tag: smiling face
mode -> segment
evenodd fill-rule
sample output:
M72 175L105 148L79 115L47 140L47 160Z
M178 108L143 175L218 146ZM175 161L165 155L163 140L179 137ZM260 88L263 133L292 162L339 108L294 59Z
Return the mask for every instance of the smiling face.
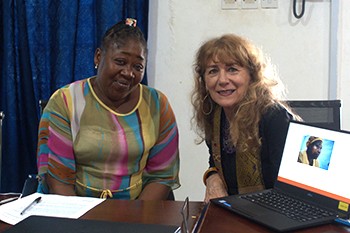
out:
M234 106L242 100L246 93L250 83L251 78L247 69L241 66L234 62L225 64L219 61L216 61L211 59L208 64L205 70L204 76L205 84L210 96L214 102L223 107L225 112L229 113Z
M97 78L95 82L94 89L96 93L107 106L117 109L120 105L129 104L133 105L138 102L139 92L135 91L138 89L138 85L141 81L144 75L145 65L146 65L145 50L144 46L136 40L129 40L128 42L119 47L114 43L108 46L105 51L98 49L96 50L94 60L96 65L98 64Z

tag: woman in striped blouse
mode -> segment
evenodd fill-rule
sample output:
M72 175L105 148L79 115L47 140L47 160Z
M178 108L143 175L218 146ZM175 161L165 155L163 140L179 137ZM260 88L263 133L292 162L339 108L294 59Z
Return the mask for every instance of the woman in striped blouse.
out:
M44 110L40 123L37 158L38 172L40 179L38 191L45 193L124 199L161 200L167 198L170 191L179 187L179 166L178 129L173 111L165 95L156 89L141 84L146 65L147 45L141 30L136 26L136 19L126 19L107 30L102 40L101 46L95 51L94 60L97 75L86 79L77 81L59 89L53 94Z

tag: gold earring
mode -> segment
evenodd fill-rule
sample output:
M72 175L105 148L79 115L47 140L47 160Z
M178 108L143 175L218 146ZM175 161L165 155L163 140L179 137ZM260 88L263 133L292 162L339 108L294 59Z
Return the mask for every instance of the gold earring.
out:
M207 93L203 99L202 102L202 113L207 116L211 114L213 109L213 103L208 93ZM206 100L207 98L209 102L209 109L210 107L209 111L205 112L204 107L205 109L204 103Z

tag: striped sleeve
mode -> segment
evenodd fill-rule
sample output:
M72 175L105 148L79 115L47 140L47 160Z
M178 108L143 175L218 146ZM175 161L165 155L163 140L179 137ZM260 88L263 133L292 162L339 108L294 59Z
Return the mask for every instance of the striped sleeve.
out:
M160 117L159 122L159 132L157 141L150 151L147 163L145 170L144 178L149 182L158 182L164 184L173 188L174 189L180 187L179 180L179 134L174 113L165 95L158 91Z
M56 179L67 184L75 184L75 162L72 143L72 138L70 126L70 118L68 110L69 108L68 101L70 97L69 92L65 92L64 89L60 89L53 94L44 110L39 126L38 140L37 159L38 174L41 181L39 185L38 191L44 193L48 193L48 188L45 179L45 175L49 174Z

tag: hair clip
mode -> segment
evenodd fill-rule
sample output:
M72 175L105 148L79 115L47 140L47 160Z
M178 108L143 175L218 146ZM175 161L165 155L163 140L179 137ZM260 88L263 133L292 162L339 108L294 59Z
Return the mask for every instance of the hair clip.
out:
M125 24L129 26L136 27L137 21L136 19L131 18L127 18L126 17Z

